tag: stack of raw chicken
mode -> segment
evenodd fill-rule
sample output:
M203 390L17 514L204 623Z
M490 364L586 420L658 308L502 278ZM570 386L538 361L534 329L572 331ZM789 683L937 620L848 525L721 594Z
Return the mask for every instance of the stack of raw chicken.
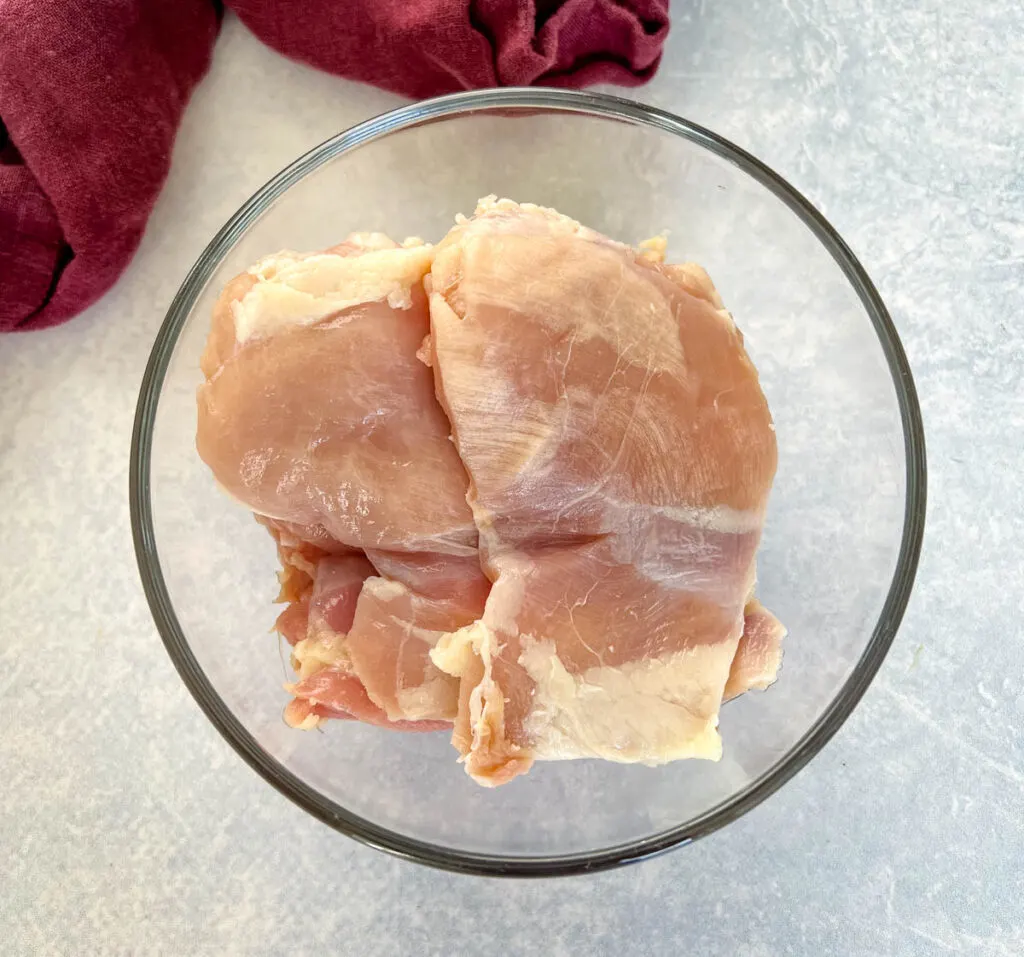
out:
M399 245L379 233L357 234L324 253L270 255L228 284L215 309L199 393L198 450L222 486L257 515L276 538L283 568L279 630L290 643L296 676L285 720L306 729L330 718L352 718L404 731L452 728L454 744L474 780L493 786L522 773L536 760L587 757L652 764L688 757L719 758L718 711L723 700L775 680L783 626L754 599L755 558L776 463L776 441L768 408L739 333L702 268L662 263L664 243L650 242L638 250L612 241L551 210L489 198L434 247L413 239Z

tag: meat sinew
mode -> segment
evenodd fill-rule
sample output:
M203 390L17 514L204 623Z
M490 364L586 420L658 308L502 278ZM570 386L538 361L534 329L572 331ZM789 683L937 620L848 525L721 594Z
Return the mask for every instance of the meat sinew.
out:
M771 417L740 334L697 268L667 268L550 210L490 200L454 229L437 249L431 275L432 360L439 394L470 481L469 500L480 536L481 561L493 585L481 619L441 640L431 656L464 684L455 738L471 775L483 784L499 784L524 771L537 759L589 757L654 764L685 757L719 758L718 711L744 626L744 610L755 582L755 555L777 460Z
M297 676L285 719L306 729L334 716L411 731L453 726L453 742L470 775L482 785L501 785L541 760L587 757L652 764L690 757L719 758L718 714L722 701L775 680L785 628L754 597L755 559L776 464L776 441L768 408L739 333L706 273L698 265L664 265L664 240L651 240L639 250L614 242L551 210L489 198L434 248L412 240L400 247L380 234L358 234L323 254L270 256L230 283L219 301L202 365L207 380L199 392L198 449L223 488L254 511L275 537L282 565L278 631L290 642Z

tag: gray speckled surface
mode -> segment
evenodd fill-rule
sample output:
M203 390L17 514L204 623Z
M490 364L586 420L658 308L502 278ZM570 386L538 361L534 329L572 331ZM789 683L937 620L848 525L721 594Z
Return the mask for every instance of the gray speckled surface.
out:
M345 126L396 104L394 97L310 72L261 49L233 20L226 23L213 70L188 110L168 184L134 264L106 300L63 329L0 340L0 902L0 953L430 954L480 952L708 954L1020 954L1024 949L1024 602L1024 515L1019 438L1024 422L1024 335L1019 322L1024 276L1024 14L1016 2L863 5L849 0L733 2L677 7L674 32L661 75L638 96L712 127L767 161L819 205L861 258L891 308L917 378L929 441L930 515L916 592L888 661L850 722L799 777L744 819L695 846L623 871L556 882L514 883L449 876L385 857L331 832L271 790L237 758L192 703L158 641L137 582L127 514L128 439L137 391L151 343L177 283L217 227L256 187L291 158Z

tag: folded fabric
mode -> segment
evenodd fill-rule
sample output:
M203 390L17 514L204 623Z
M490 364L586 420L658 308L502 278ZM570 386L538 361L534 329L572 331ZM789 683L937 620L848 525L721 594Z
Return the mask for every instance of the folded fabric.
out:
M132 258L168 169L174 137L189 95L208 67L217 28L219 3L207 0L0 0L0 331L43 328L65 321L94 302L111 286ZM256 35L282 53L320 68L413 97L498 85L581 86L603 81L636 86L655 71L668 28L667 0L226 0Z
M266 43L285 54L325 70L417 98L464 89L515 85L582 86L603 82L634 86L649 80L657 66L668 29L668 0L372 0L283 2L276 0L226 0L228 6Z
M90 305L112 285L138 247L149 213L167 174L174 135L190 92L207 69L217 27L217 11L208 0L0 0L0 117L4 146L0 158L0 330L46 327L64 321Z

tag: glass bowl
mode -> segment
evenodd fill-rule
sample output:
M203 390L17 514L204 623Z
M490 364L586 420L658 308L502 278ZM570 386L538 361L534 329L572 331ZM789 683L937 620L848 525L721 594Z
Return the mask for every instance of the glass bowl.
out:
M880 297L848 247L806 199L760 162L715 134L661 111L609 96L548 90L503 90L459 94L404 107L343 132L292 163L251 198L218 233L185 279L161 328L143 381L132 442L131 515L141 577L157 626L181 676L208 717L244 759L272 785L331 827L374 846L436 866L482 874L551 875L593 870L634 861L696 839L740 817L791 778L835 733L860 698L888 650L908 600L921 544L925 507L925 457L920 412L905 355ZM324 733L291 731L282 720L287 678L273 625L276 557L270 538L246 510L222 495L195 450L195 393L212 304L224 283L261 256L280 248L316 251L359 229L440 239L459 212L471 213L478 198L491 193L553 207L613 238L633 243L668 229L670 261L693 260L705 265L745 335L776 422L780 462L759 560L759 597L790 627L779 682L727 704L721 713L722 761L684 761L657 768L580 761L539 764L527 776L496 790L480 788L462 772L446 734L406 735L348 722L329 722Z

